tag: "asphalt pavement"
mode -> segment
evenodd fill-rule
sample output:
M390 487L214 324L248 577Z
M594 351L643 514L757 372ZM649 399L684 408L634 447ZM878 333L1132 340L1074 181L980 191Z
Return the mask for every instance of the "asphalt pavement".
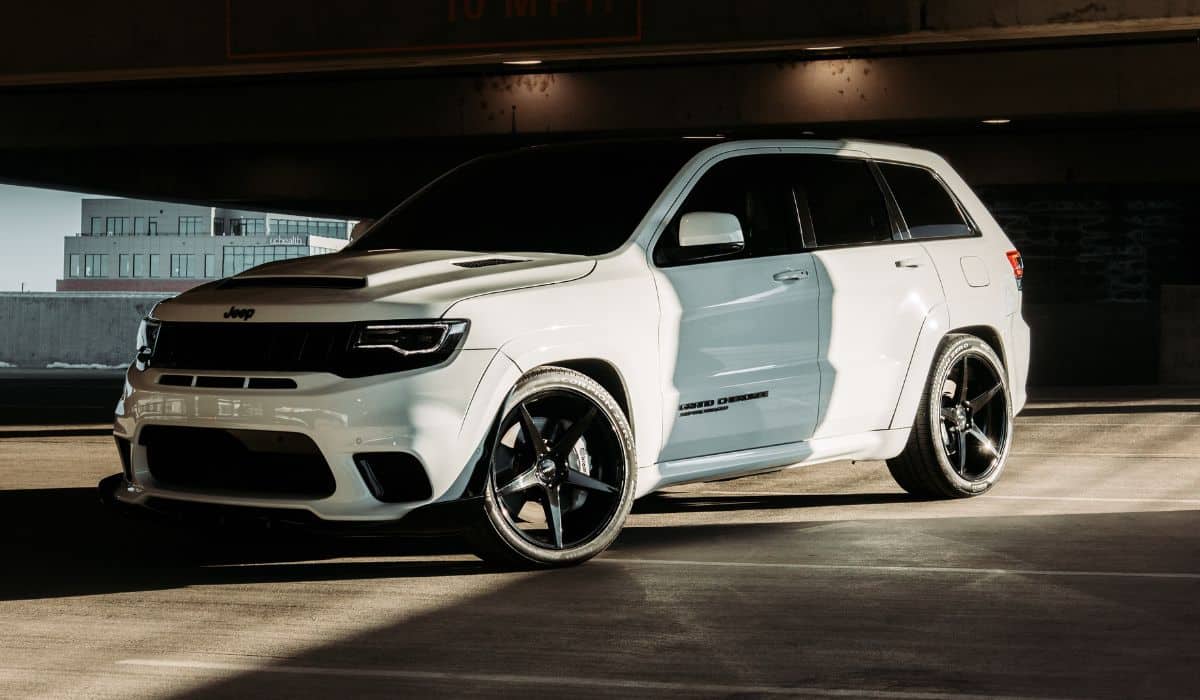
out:
M97 479L120 469L110 437L83 433L0 430L0 518L4 547L0 594L0 697L355 697L592 696L889 698L910 699L1033 697L1064 698L1197 697L1200 693L1200 408L1197 391L1126 390L1042 398L1019 418L1009 469L992 493L962 502L921 502L902 494L879 462L834 463L741 480L677 488L639 501L622 537L602 558L571 570L535 572L491 571L452 540L329 539L274 532L220 531L125 520L101 509L93 488Z

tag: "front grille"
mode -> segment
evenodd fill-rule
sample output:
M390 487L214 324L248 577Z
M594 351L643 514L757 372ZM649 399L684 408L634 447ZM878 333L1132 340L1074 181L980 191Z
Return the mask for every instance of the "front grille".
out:
M328 372L344 366L354 327L348 323L214 323L162 322L149 364L160 369L235 371Z
M252 430L235 430L151 425L143 428L138 442L146 448L147 467L156 481L169 488L207 492L226 492L256 496L295 496L322 498L333 494L336 485L330 468L314 442L308 437L299 433Z

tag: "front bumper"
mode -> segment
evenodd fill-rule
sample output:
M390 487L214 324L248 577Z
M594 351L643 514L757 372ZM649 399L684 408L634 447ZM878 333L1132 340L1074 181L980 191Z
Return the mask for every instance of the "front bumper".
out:
M124 510L127 514L157 517L192 525L241 526L268 528L292 528L323 535L356 536L436 536L460 534L469 530L482 517L483 496L473 496L418 506L396 520L324 520L308 510L281 506L259 507L232 505L203 501L181 500L151 496L126 480L124 474L115 474L101 480L98 485L100 499L107 506Z
M296 389L243 389L183 387L159 384L160 377L181 371L131 368L115 415L114 435L129 442L127 476L105 496L121 504L157 509L169 503L202 504L304 516L329 524L393 524L420 508L462 499L501 401L519 372L509 358L493 350L463 350L444 365L410 372L351 379L320 373L290 374L253 373L255 377L286 377L296 381ZM332 494L320 498L179 487L157 482L148 465L146 448L138 442L143 428L152 425L302 433L314 442L330 468L335 484ZM373 496L354 462L354 455L375 452L405 452L415 456L424 468L433 493L427 500L386 504ZM238 373L193 371L185 373L200 376L228 376Z

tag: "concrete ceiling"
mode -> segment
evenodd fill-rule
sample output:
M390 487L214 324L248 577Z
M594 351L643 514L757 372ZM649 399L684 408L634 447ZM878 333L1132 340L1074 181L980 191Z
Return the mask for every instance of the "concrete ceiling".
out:
M1130 38L1195 36L1200 29L1200 0L1111 0L1101 3L1079 0L823 0L799 2L792 0L392 0L191 0L185 3L133 0L117 3L85 3L74 0L44 0L6 8L4 41L0 42L0 85L36 85L167 78L266 75L373 70L495 69L505 60L542 59L561 68L692 57L746 58L792 54L816 47L834 45L860 55L901 50L1023 45Z
M805 3L764 0L612 0L613 16L595 24L579 19L588 4L603 13L607 0L559 0L561 23L550 20L551 0L424 0L392 4L359 0L198 0L184 4L137 0L117 5L46 0L11 10L13 32L0 47L0 140L0 180L88 191L359 217L377 214L431 175L473 154L545 140L623 134L822 134L902 138L962 154L978 178L1002 171L1009 177L1123 177L1133 169L1144 179L1194 180L1181 158L1155 171L1146 158L1105 159L1093 141L1132 155L1171 140L1170 153L1195 153L1194 115L1200 114L1200 1L1138 2L849 0ZM364 32L346 13L390 8L419 23ZM536 57L547 61L537 66L503 66L499 59ZM1001 129L982 128L978 121L993 116L1015 120ZM529 20L536 5L540 22L514 30L504 22ZM479 26L460 27L468 9L482 12ZM476 48L498 37L510 42L501 47ZM1021 153L1016 144L1037 144L1037 152ZM371 51L346 52L358 40ZM387 47L408 40L405 52ZM459 48L437 48L452 38Z

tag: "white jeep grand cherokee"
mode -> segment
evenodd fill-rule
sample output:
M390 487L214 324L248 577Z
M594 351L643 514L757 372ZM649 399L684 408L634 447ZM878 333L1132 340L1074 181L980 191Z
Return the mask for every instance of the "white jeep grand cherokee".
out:
M732 477L833 460L884 460L901 488L922 497L965 497L985 492L998 480L1010 448L1014 415L1024 405L1029 339L1021 313L1021 258L984 206L943 158L922 150L857 141L735 141L718 143L682 140L596 143L532 148L468 162L416 193L341 253L267 264L164 301L144 323L113 427L125 469L101 484L110 501L157 510L210 509L316 524L465 531L481 556L521 565L550 566L581 562L604 550L618 534L635 498L670 485Z

